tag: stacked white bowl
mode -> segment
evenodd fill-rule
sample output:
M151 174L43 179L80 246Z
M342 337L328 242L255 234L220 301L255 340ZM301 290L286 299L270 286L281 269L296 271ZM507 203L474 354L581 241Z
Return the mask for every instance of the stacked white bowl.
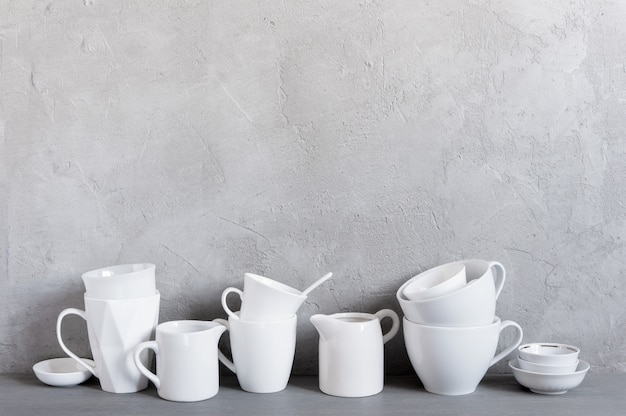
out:
M412 366L428 392L445 395L460 395L473 393L488 368L515 350L521 342L523 334L521 327L513 321L501 321L495 312L497 299L505 282L505 270L502 264L496 261L474 260L463 260L442 265L428 270L408 280L397 290L397 298L404 313L403 325L405 344ZM496 351L502 330L512 326L516 333L513 342L496 355Z
M531 343L522 345L518 349L518 358L510 361L509 364L517 381L523 386L536 393L543 394L562 394L578 386L583 380L590 367L589 363L578 359L580 349L575 346L557 343Z

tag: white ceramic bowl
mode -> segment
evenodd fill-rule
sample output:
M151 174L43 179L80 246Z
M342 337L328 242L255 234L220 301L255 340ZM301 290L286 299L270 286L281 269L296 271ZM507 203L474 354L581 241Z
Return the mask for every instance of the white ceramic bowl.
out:
M553 395L562 394L580 385L589 370L590 366L587 362L580 360L576 371L568 374L552 374L538 373L524 370L520 368L517 359L509 360L509 366L513 371L514 377L518 383L536 393L541 394Z
M46 360L37 363L33 366L33 370L37 378L44 383L53 386L73 386L81 383L89 379L92 374L72 358L66 357ZM93 361L89 359L84 359L87 363L94 365Z
M403 293L406 298L411 301L418 301L438 297L454 291L461 288L467 284L466 277L465 266L461 263L453 263L429 269L410 279L411 283L404 287Z
M551 365L552 364L541 364L528 361L518 357L518 363L520 368L524 370L538 373L547 374L565 374L575 372L579 363L579 359L571 363Z
M574 363L578 358L580 350L578 347L557 343L539 342L541 343L530 343L522 345L518 347L518 355L520 359L539 364L555 365L570 364Z
M137 264L125 264L106 267L86 272L81 275L83 281L86 289L87 296L91 298L111 300L112 299L127 299L153 296L156 292L155 279L155 265L150 263L139 263Z

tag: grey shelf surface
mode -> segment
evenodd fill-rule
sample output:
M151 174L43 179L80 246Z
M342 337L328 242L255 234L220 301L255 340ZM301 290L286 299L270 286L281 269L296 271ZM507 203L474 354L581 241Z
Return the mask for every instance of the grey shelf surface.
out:
M364 398L342 398L325 395L319 391L316 377L292 377L285 391L271 394L254 394L241 391L235 377L222 377L219 394L206 401L191 403L168 402L159 398L154 385L136 394L115 394L103 392L94 378L79 386L62 388L45 386L32 375L10 375L0 375L0 416L39 415L53 416L92 415L204 415L246 416L317 415L549 415L626 415L626 374L589 374L580 386L562 395L548 396L535 394L517 384L512 375L488 375L473 394L462 396L450 397L431 394L425 391L416 377L387 377L384 390L377 395Z

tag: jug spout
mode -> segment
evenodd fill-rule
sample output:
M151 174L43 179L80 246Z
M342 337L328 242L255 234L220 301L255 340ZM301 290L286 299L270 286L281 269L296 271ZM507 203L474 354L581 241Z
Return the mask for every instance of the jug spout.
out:
M310 317L311 322L317 330L319 334L321 339L328 339L332 337L338 330L337 325L337 320L327 315L321 314L316 314Z

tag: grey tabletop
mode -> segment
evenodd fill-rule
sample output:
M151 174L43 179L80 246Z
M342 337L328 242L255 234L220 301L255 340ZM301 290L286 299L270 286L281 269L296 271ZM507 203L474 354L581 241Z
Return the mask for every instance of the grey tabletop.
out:
M554 396L537 395L522 387L509 375L488 375L473 394L463 396L449 397L432 394L425 391L416 377L387 377L384 390L377 395L364 398L342 398L325 395L319 391L316 377L292 377L287 388L282 392L270 394L254 394L241 391L235 377L222 377L219 394L209 400L192 403L169 402L159 398L153 385L141 392L129 394L115 394L103 392L94 377L81 385L73 387L52 387L42 384L32 375L0 375L0 416L35 415L151 415L241 415L270 416L291 415L536 415L626 415L626 375L620 374L607 375L589 374L580 386L562 395Z

